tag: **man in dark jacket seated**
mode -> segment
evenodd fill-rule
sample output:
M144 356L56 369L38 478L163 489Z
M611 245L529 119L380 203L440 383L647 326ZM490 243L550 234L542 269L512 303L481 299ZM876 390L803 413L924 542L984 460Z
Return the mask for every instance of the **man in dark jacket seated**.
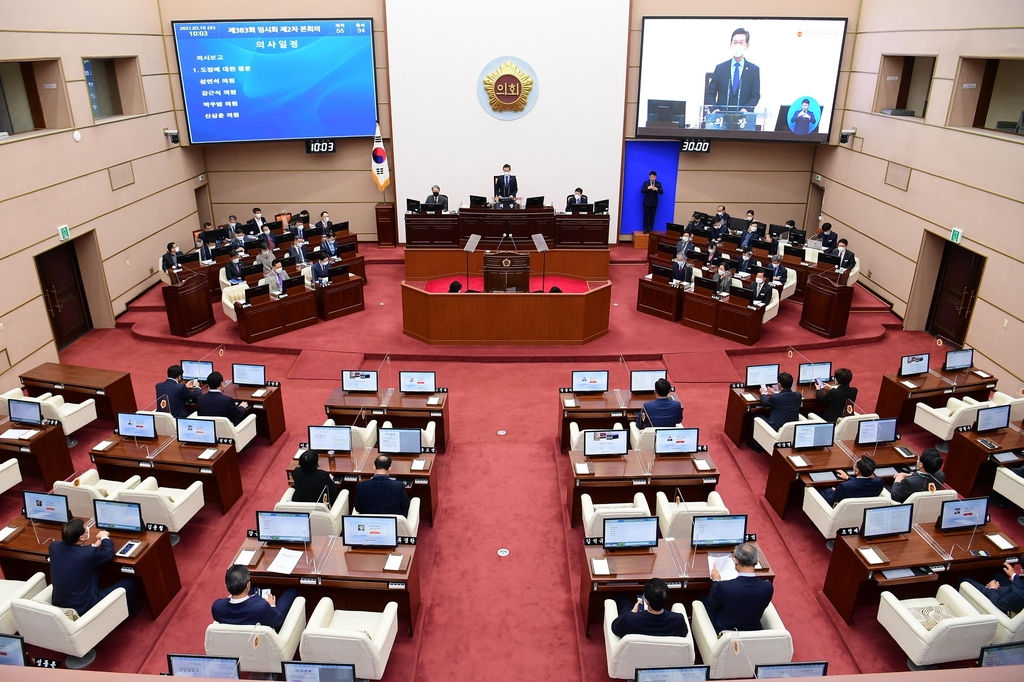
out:
M962 581L971 584L990 600L995 607L1012 617L1024 609L1024 577L1016 573L1012 564L1004 563L1001 573L997 574L990 582L984 585L977 581L969 578Z
M665 378L660 378L655 383L655 391L658 397L654 400L645 402L641 411L637 414L636 421L637 427L642 429L650 426L657 427L671 427L682 422L683 411L681 403L670 398L671 385Z
M874 477L874 472L876 468L876 462L870 456L864 455L856 462L856 478L850 478L846 472L841 470L835 473L843 481L834 487L822 490L821 494L825 501L834 506L845 499L854 498L875 497L881 494L884 484L883 479Z
M390 478L389 473L392 461L388 455L380 454L374 461L374 476L368 480L360 482L357 486L354 504L355 510L360 514L395 514L407 517L410 501L403 482Z
M217 623L235 625L264 625L279 631L285 620L293 602L299 595L297 588L288 588L278 600L268 592L265 599L261 594L260 590L251 586L249 568L241 565L232 565L226 572L225 581L230 597L215 600L211 609L213 618Z
M827 422L835 423L838 418L842 417L847 400L856 402L858 389L850 386L853 377L852 371L847 368L838 368L834 375L838 385L834 388L827 386L816 390L816 396L819 402L826 406L820 416Z
M667 584L661 578L652 578L644 586L642 599L638 599L630 611L628 605L620 605L619 614L611 626L612 632L619 637L634 634L653 636L669 636L686 637L688 633L685 618L682 614L667 610L669 595Z
M114 559L114 546L107 531L98 531L96 540L91 544L78 544L88 542L89 536L82 519L75 518L62 525L61 542L54 542L49 545L50 577L52 585L52 604L60 608L71 608L82 616L117 588L125 588L129 618L138 613L135 603L135 584L132 578L122 579L105 588L100 588L100 567Z
M911 473L897 473L890 490L891 496L894 502L903 503L912 493L935 489L941 489L945 481L945 475L941 470L943 462L941 455L935 448L928 448L922 452L918 460L918 471Z
M745 542L734 549L733 556L739 576L731 580L722 580L717 568L712 570L711 577L714 582L708 595L702 600L716 632L731 631L753 631L762 629L761 621L764 611L771 602L773 594L773 584L765 579L758 579L755 574L755 567L758 561L758 551L751 545Z

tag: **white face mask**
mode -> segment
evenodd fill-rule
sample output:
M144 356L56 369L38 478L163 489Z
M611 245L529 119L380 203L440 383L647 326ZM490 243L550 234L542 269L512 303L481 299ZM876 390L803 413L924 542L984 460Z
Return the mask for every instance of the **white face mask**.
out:
M582 197L582 195L578 193L576 193L575 196L577 200L580 200Z
M761 285L762 284L764 283L764 279L759 277L759 278L756 279L757 284Z
M745 54L746 46L738 44L732 44L731 51L734 58L740 58Z
M177 253L180 253L181 250L180 247L176 246L175 247L174 251Z
M716 215L720 216L724 214L723 213L722 211L718 211Z
M509 178L511 174L509 171L505 171L507 172L504 172L504 177Z
M279 275L282 273L282 269L278 269L280 268L276 269L275 268L275 272L278 276Z
M262 217L261 213L258 213L254 215L258 219Z
M234 264L238 264L239 263L239 259L237 258L235 258L230 261Z
M743 260L746 261L750 259L750 255L748 254L744 254L743 256Z
M839 247L838 245L838 251L843 252L845 252L846 249L845 246L840 245Z

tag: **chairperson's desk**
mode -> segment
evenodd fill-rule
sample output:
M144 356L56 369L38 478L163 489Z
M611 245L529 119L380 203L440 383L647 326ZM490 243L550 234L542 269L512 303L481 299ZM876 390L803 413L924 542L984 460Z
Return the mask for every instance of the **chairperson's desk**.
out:
M954 397L961 399L966 396L982 401L987 400L991 391L996 388L998 382L997 378L980 370L974 370L967 372L948 372L932 369L928 373L909 377L901 377L896 374L887 374L882 376L875 412L882 418L897 418L902 423L913 423L917 403L922 402L933 407L945 407L949 398Z
M858 603L877 603L879 591L909 592L915 596L921 591L908 586L939 582L957 584L962 577L972 577L986 582L1007 558L1018 556L1022 550L992 522L979 528L972 538L972 530L941 533L934 522L914 525L909 533L895 539L865 540L859 535L838 536L830 559L823 590L825 595L848 624ZM874 548L884 556L884 564L870 564L859 549ZM918 569L913 576L888 578L881 572L901 568ZM1015 546L1003 551L986 536L996 532ZM985 550L989 556L973 556L968 549ZM933 584L924 591L933 596L936 589ZM940 568L934 572L930 567Z
M157 440L145 444L137 443L133 439L112 435L105 438L111 445L102 450L94 448L90 451L90 457L101 477L116 480L125 480L133 475L153 476L162 487L187 488L195 481L202 481L204 501L219 503L225 515L243 493L238 458L234 445L220 444L208 447L217 451L210 459L198 459L207 447L179 443L173 436L159 436Z
M261 587L297 588L308 601L316 601L325 596L330 597L336 608L347 610L381 611L389 601L397 601L399 618L408 622L409 633L412 637L420 603L420 580L415 545L401 545L391 550L374 550L352 549L343 546L341 538L315 536L307 549L301 545L283 546L304 552L309 559L301 558L289 575L268 570L282 546L278 545L266 545L253 538L246 539L239 551L256 550L255 565L249 564L252 583ZM396 571L384 571L388 554L403 554L401 569Z
M572 476L569 480L566 501L572 526L582 518L581 496L588 493L595 504L630 502L637 491L643 493L651 510L656 509L656 493L663 492L672 500L678 490L686 501L703 501L717 486L719 473L712 459L705 453L690 455L656 456L652 450L630 450L625 457L585 457L582 452L570 452L569 457ZM581 473L576 467L587 463L587 473ZM707 469L698 469L697 462L701 460L707 464Z
M182 587L168 533L148 531L139 534L120 531L109 531L116 552L129 540L139 540L145 543L132 557L117 557L101 567L101 585L108 585L123 578L132 577L136 580L138 592L144 595L150 606L155 621ZM49 582L49 543L62 541L60 524L37 523L33 526L22 515L7 525L21 529L0 544L0 569L7 580L24 580L38 571L44 572Z
M434 474L435 455L431 452L415 455L392 455L392 465L389 473L390 477L403 482L410 498L418 497L421 501L421 516L432 526L438 502L437 485L437 478ZM377 448L367 448L356 452L331 456L324 454L319 455L319 468L329 473L332 479L339 488L348 491L350 496L350 508L354 507L357 484L374 476L373 464L378 454ZM294 457L287 467L289 485L293 485L292 475L299 463ZM424 460L424 468L416 470L412 470L413 462L417 459Z
M26 439L0 438L0 462L13 457L17 459L23 476L41 479L48 490L55 481L66 479L75 473L75 469L61 425L45 425L21 430L30 430L35 432L32 436ZM0 422L0 434L14 427L12 423L6 419Z
M570 424L576 422L580 430L595 429L611 429L616 422L628 430L628 422L634 420L643 407L644 403L656 399L654 394L633 395L630 391L617 388L597 395L559 393L559 418L560 448L563 452L571 450L570 433ZM674 401L679 399L674 392L669 395ZM571 407L566 405L566 400L574 400Z
M370 420L377 420L379 429L388 420L394 428L425 428L429 422L435 421L435 447L437 452L444 453L451 426L447 393L425 394L403 394L397 391L391 391L374 394L348 393L339 387L332 392L325 404L326 417L334 420L338 426L365 426ZM431 398L438 398L437 405L427 404Z
M658 547L649 552L625 552L607 551L599 545L585 547L580 586L580 603L587 636L590 637L590 625L603 617L603 601L619 594L628 594L631 598L643 590L644 583L654 577L662 578L669 586L669 603L694 600L708 594L712 585L707 558L708 553L729 553L728 547L709 550L695 549L679 540L658 539ZM756 577L774 581L775 574L755 541L752 545L757 548L760 567L755 570ZM597 575L594 571L594 559L608 559L610 575Z
M455 214L405 214L406 247L459 247L462 239L468 238L472 234L480 234L484 239L497 238L509 233L514 239L526 241L534 234L541 234L557 248L573 248L586 247L607 248L609 241L609 215L556 214L550 206L535 209L511 210L484 208L462 208Z
M116 421L116 412L136 412L137 406L129 373L56 363L44 363L20 375L21 382L31 396L38 396L47 393L62 396L67 402L76 403L92 398L96 401L97 416L108 421Z

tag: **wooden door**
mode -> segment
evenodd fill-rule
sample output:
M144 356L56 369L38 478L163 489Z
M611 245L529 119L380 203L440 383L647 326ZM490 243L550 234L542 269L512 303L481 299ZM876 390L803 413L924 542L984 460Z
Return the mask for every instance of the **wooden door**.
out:
M931 305L926 331L961 346L967 333L985 263L985 258L957 244L948 241L945 246Z
M58 349L63 349L90 330L92 326L73 242L69 241L36 257L36 263L45 302L54 336Z
M816 234L821 224L819 221L823 202L824 188L813 183L810 186L804 229L809 239Z

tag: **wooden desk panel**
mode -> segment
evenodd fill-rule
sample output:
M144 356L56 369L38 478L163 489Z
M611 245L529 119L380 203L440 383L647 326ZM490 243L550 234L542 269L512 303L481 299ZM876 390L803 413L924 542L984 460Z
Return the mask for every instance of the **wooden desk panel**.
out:
M898 418L899 423L913 423L917 403L922 402L933 407L945 407L949 397L962 398L966 396L982 401L987 400L991 391L995 389L998 381L996 377L989 375L982 377L972 371L966 375L962 372L947 372L932 369L926 374L905 378L900 377L896 374L887 374L882 376L875 412L882 418ZM916 385L913 389L903 384L904 380Z
M715 334L718 310L718 302L707 295L700 294L696 289L684 298L682 312L682 325L710 334Z
M755 417L760 416L764 417L770 412L770 408L759 404L759 388L731 388L728 399L724 433L736 446L741 446L753 437L753 421ZM797 386L793 389L801 392L803 402L800 411L804 415L821 412L814 388ZM754 396L756 400L748 401L743 397L744 393Z
M508 232L517 240L529 240L532 234L540 233L557 248L606 248L609 243L610 216L606 215L556 215L552 208L502 210L490 208L461 208L457 214L405 214L406 247L458 247L461 239L467 238L472 234L480 234L484 239L499 238Z
M315 286L314 293L318 318L322 320L331 320L357 312L365 309L363 294L364 280L360 277L350 273L350 275L335 277L328 286Z
M67 479L76 472L67 444L67 440L60 425L52 425L39 427L13 424L6 417L0 424L0 434L10 428L31 429L38 432L28 440L0 439L0 461L5 461L12 457L17 458L22 477L38 478L43 481L45 489L50 489L55 481Z
M256 414L257 435L266 437L272 445L285 433L286 428L283 404L282 388L278 386L256 387L243 387L232 383L223 388L223 392L235 400L248 402L252 413ZM253 394L259 390L265 391L263 395L257 398Z
M746 345L752 345L759 342L764 314L764 307L757 307L753 310L748 307L746 302L741 299L742 303L735 303L731 301L719 301L716 322L715 335Z
M673 322L678 322L682 314L682 308L685 294L681 288L672 286L663 278L652 275L651 279L644 277L639 278L637 296L637 311Z
M285 299L271 297L268 301L252 304L247 309L242 302L235 302L235 309L238 320L238 328L241 339L247 343L252 343L316 324L317 320L316 300L313 291L305 287L293 289Z
M971 432L955 432L942 468L946 478L946 484L963 497L970 497L972 489L977 482L990 487L998 463L991 459L994 454L1024 449L1024 433L1020 429L1024 424L1012 424L1009 428L982 434ZM998 444L998 449L990 450L978 442L982 437ZM1014 466L1019 466L1018 462L1009 462Z
M338 386L332 393L325 404L325 411L328 418L335 419L338 425L344 425L365 427L370 420L377 420L379 429L385 421L391 421L394 428L425 428L430 421L435 421L435 442L437 452L445 453L447 441L451 434L451 423L449 415L449 396L446 392L431 395L403 394L395 389L386 405L382 404L386 393L374 394L348 393ZM440 398L439 405L427 405L427 400L432 397Z
M47 392L64 397L67 402L78 403L90 398L95 399L98 418L116 422L116 412L135 412L137 408L135 397L129 373L56 363L44 363L20 375L21 382L31 396L37 397Z
M539 277L543 273L592 280L605 280L609 278L610 253L609 249L563 249L547 252L546 263L544 254L529 250L531 275ZM442 277L462 277L466 276L467 254L460 249L431 249L407 248L405 256L405 267L406 279L410 281L435 279ZM470 276L479 276L483 275L483 262L486 251L478 249L468 257Z

